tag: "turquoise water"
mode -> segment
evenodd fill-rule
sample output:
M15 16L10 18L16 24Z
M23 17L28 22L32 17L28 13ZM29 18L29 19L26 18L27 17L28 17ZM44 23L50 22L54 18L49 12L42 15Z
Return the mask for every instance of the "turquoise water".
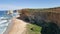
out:
M2 11L2 13L0 10L0 34L3 34L6 30L7 28L9 23L11 23L11 19L18 15L19 14L15 13L8 15L7 16L6 11Z

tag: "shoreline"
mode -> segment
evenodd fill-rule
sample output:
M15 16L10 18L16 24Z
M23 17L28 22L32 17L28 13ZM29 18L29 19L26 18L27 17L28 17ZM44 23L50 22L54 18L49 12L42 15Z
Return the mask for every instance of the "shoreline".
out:
M13 25L13 22L12 22L10 23L9 23L7 28L5 32L2 34L8 34L11 29ZM12 20L12 19L11 18L11 20Z
M7 27L5 32L2 33L4 34L9 34L9 32L12 28L14 24L13 21L13 19L18 19L16 18L21 16L18 15L14 17L13 15L12 19L9 20L11 20Z
M23 34L21 33L26 34L22 32L25 32L26 28L26 25L27 23L23 21L16 18L13 18L11 24L10 22L6 30L3 34ZM18 31L18 32L17 33L17 31Z

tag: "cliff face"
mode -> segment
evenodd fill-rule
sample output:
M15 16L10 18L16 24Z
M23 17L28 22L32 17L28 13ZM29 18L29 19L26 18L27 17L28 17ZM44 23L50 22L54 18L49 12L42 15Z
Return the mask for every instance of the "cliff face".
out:
M58 25L60 28L60 13L50 13L50 14L47 18L47 20L51 20L52 21Z
M44 9L25 9L19 10L17 11L21 13L19 18L32 24L35 24L42 27L41 34L60 34L60 7L56 8L52 8Z
M58 7L59 8L55 8L43 9L23 9L18 11L21 13L20 18L24 20L28 20L29 22L36 23L34 22L39 23L41 24L40 20L41 21L45 21L46 23L51 22L55 23L56 24L60 27L60 8Z

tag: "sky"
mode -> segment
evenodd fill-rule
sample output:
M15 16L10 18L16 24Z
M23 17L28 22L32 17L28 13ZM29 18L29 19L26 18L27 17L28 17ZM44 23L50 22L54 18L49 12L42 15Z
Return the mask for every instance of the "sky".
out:
M0 10L13 10L17 9L30 8L47 8L56 7L60 7L60 0L0 0Z

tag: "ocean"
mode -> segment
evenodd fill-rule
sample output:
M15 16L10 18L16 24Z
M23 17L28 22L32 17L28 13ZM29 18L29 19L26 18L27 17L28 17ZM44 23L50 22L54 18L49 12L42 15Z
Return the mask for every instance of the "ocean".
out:
M0 34L3 34L6 30L7 28L9 23L11 23L11 19L17 15L17 13L14 13L10 15L7 15L7 11L0 11Z

